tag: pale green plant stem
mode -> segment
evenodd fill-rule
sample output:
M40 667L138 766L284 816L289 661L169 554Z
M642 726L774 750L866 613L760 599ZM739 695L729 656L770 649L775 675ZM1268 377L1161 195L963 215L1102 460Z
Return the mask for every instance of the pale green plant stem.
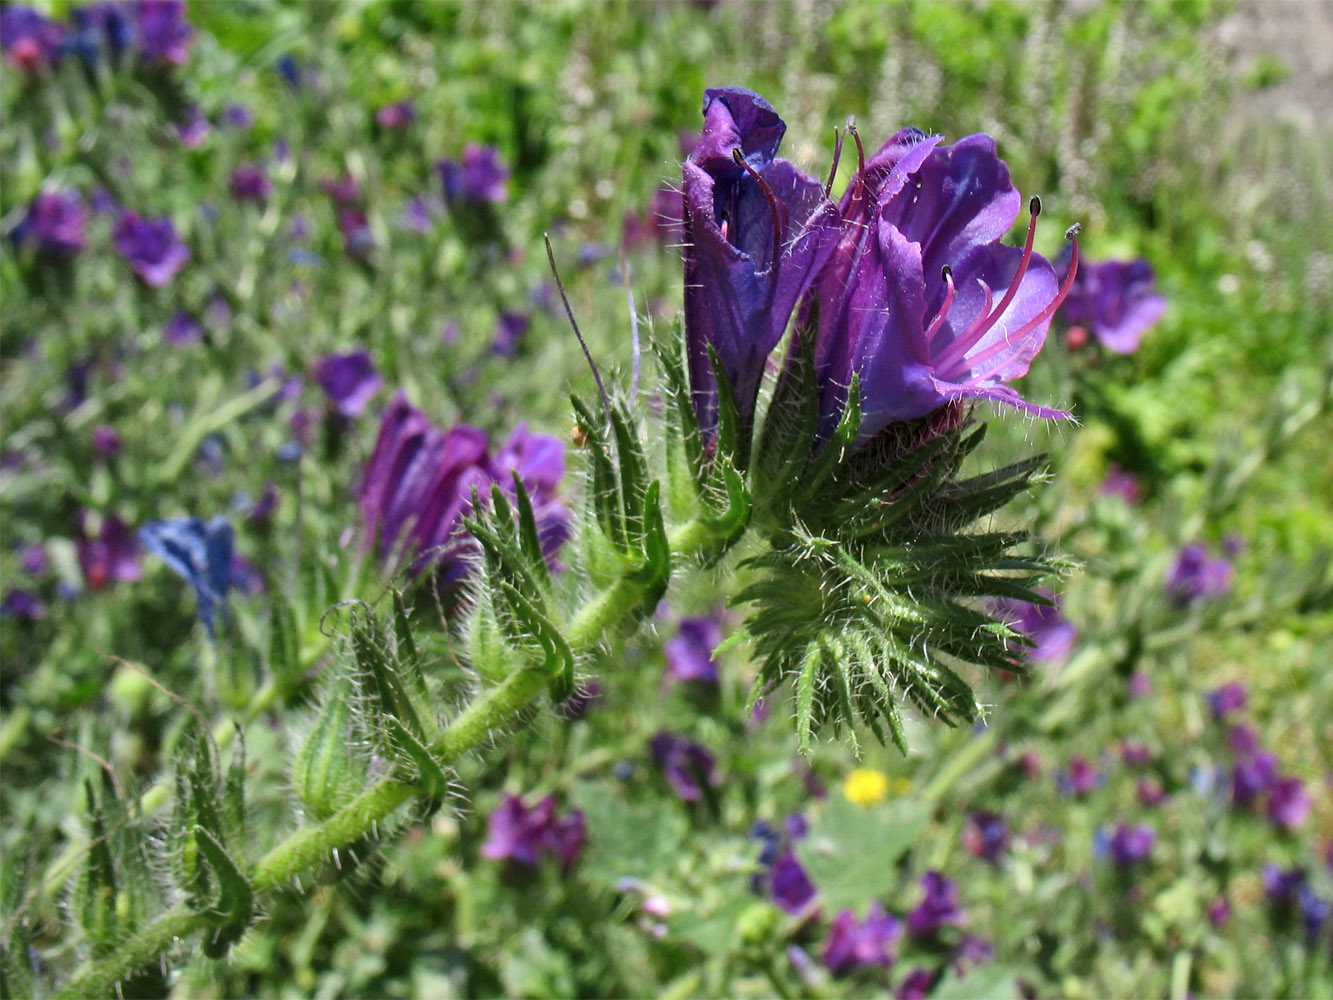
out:
M258 896L299 880L300 875L330 858L334 852L376 832L378 824L417 795L416 787L389 777L373 785L320 824L298 829L266 854L251 870L250 881ZM510 674L500 684L481 693L439 736L431 748L440 764L448 766L504 728L547 687L551 677L541 670L526 669ZM181 906L158 917L117 951L84 963L56 995L59 999L105 995L119 982L172 946L173 942L205 926L207 919ZM589 651L626 618L643 597L641 587L622 577L590 600L571 620L565 630L566 641L576 653ZM714 539L712 532L701 522L691 521L670 532L673 559L691 556Z

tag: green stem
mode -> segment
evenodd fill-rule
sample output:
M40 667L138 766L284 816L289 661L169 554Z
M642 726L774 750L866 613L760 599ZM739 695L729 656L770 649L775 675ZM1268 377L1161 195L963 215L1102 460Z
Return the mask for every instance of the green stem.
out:
M55 995L56 1000L69 1000L106 995L114 984L122 982L139 969L149 964L176 941L184 938L206 925L205 918L182 907L168 911L157 918L115 952L99 960L87 964L74 975Z

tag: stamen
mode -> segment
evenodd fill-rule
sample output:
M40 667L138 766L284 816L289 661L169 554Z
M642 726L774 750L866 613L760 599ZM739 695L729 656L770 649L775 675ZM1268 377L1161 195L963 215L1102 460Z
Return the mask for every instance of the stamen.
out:
M965 334L951 342L935 363L936 370L940 371L961 360L970 349L990 330L1003 314L1016 295L1032 259L1036 225L1041 209L1041 199L1035 195L1030 201L1030 222L1023 252L1017 271L1000 303L992 312L988 306L979 319ZM1012 342L1012 338L1006 338L1005 343Z
M925 331L925 338L928 345L932 342L937 335L954 300L956 290L952 275L952 268L947 264L942 267L942 278L946 284L946 293L940 309Z
M549 234L543 233L549 264L568 318L579 342L593 375L609 425L611 416L611 409L608 395L598 368L575 318L556 264Z
M773 235L773 253L771 266L776 267L781 259L786 233L786 219L782 206L765 180L744 158L739 147L734 147L733 158L736 163L743 168L760 187L768 201L772 215Z
M857 147L858 165L855 180L856 186L852 201L857 203L863 198L865 189L865 158L863 145L856 127L854 117L849 117L847 123L847 132L851 134Z
M840 133L838 128L834 126L835 140L835 145L832 163L827 183L824 190L824 198L829 199L831 195L831 190L836 176L844 141L844 135Z

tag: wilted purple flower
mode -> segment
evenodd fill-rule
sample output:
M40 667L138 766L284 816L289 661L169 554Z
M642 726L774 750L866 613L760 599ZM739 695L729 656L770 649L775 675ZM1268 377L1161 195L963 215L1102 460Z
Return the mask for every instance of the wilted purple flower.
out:
M379 108L374 116L377 124L380 128L396 130L403 129L415 122L416 112L414 103L410 100L402 100Z
M1137 350L1142 336L1158 322L1167 307L1166 299L1154 292L1155 276L1150 264L1143 257L1132 261L1083 262L1065 300L1060 307L1058 316L1067 325L1088 328L1103 346L1118 354L1130 354Z
M531 324L531 317L525 313L511 311L502 313L497 319L492 340L492 352L503 357L512 357L517 353L519 345L527 333Z
M933 970L923 967L916 967L907 974L894 992L894 1000L925 1000L933 986L937 975Z
M902 925L899 919L885 912L881 904L876 900L870 904L865 921L858 921L851 909L842 909L833 920L822 956L823 965L836 977L843 977L861 969L890 967L896 959L891 948L902 937Z
M1265 791L1269 789L1277 779L1277 761L1275 755L1268 751L1261 750L1252 755L1240 760L1233 767L1231 784L1233 801L1238 805L1247 805Z
M990 863L998 866L1010 843L1010 836L1008 826L1004 818L997 813L986 811L978 811L970 814L963 830L963 842L969 853Z
M508 197L509 168L501 161L496 148L469 142L463 149L460 160L443 159L436 164L442 181L446 201L455 206L464 203L504 203Z
M102 590L110 581L133 582L142 579L141 553L135 536L120 518L113 514L102 515L96 536L90 535L90 514L86 510L79 513L75 544L78 560L88 587L93 590Z
M232 172L229 181L229 187L232 197L238 201L266 202L273 192L272 183L260 167L251 163L239 164Z
M9 235L16 246L32 246L38 254L50 257L73 257L85 248L87 216L82 200L77 189L41 192L35 197L23 219Z
M1083 797L1095 789L1100 782L1101 776L1086 758L1079 756L1072 759L1067 770L1056 777L1062 794L1077 797Z
M956 883L938 871L930 870L922 876L923 899L919 905L909 913L907 920L908 931L915 938L923 938L933 934L942 927L961 924L964 915L958 907L958 892Z
M195 32L186 20L185 0L140 0L135 9L138 25L138 46L142 56L174 65L182 65L187 61L189 48Z
M838 236L837 208L825 197L822 186L776 154L787 125L759 94L739 88L707 89L703 107L705 123L701 140L684 164L685 286L685 323L691 386L700 427L710 439L717 423L717 388L707 349L713 348L733 389L743 423L750 424L767 357L784 334L793 311L832 253Z
M1274 825L1286 830L1295 830L1303 826L1308 817L1312 807L1312 802L1303 782L1297 777L1280 777L1270 787L1267 813Z
M15 3L0 8L0 46L6 62L28 73L37 73L58 63L61 44L64 36L64 28L29 6Z
M481 849L481 856L493 860L506 860L530 868L536 868L543 853L556 857L565 869L570 869L577 863L586 840L586 825L582 810L575 810L557 818L555 798L548 795L530 809L525 806L521 797L506 794L501 805L488 816L488 836Z
M178 239L174 225L169 218L146 219L131 211L126 211L119 220L113 233L113 242L117 251L126 259L143 282L152 288L162 287L172 280L191 257L190 249Z
M769 891L774 904L790 915L801 915L807 912L817 896L817 890L794 853L788 851L776 859L769 872Z
M191 314L182 310L177 310L165 325L163 332L164 341L174 347L184 347L193 345L202 341L204 334L203 329Z
M843 234L833 261L814 293L820 309L815 369L820 387L820 438L827 439L841 415L853 373L859 375L862 413L858 442L863 443L893 421L922 417L951 400L980 397L1006 403L1047 419L1069 414L1027 403L1007 383L1024 375L1044 342L1051 317L1065 296L1052 264L1031 250L1040 203L1034 198L1027 242L1023 250L999 244L1018 214L1021 199L989 135L969 135L949 147L913 128L895 134L859 171L842 200Z
M683 618L678 625L677 634L667 641L664 647L667 666L666 676L676 682L697 682L710 685L718 684L718 665L712 657L713 651L722 640L721 624L716 617Z
M216 516L205 522L195 517L180 517L149 522L139 529L139 537L148 550L159 557L194 589L197 599L197 612L210 637L216 640L215 611L217 606L225 607L227 593L232 585L234 531L226 517Z
M1138 477L1115 463L1111 463L1108 467L1105 478L1099 488L1099 493L1104 496L1119 496L1127 503L1133 505L1138 503L1141 498L1142 491L1141 484Z
M991 603L996 617L1010 623L1013 628L1027 636L1033 642L1031 647L1018 647L1028 660L1043 662L1063 661L1069 654L1077 638L1077 630L1061 613L1059 599L1049 591L1041 591L1042 595L1053 601L1052 605L1041 605L1009 598L1000 598Z
M1207 700L1211 714L1216 719L1222 719L1234 712L1244 708L1247 700L1247 689L1244 683L1236 681L1224 684L1208 693Z
M1211 556L1204 543L1195 542L1182 547L1167 574L1165 586L1170 597L1178 604L1188 604L1196 601L1224 596L1230 590L1232 573L1231 563L1225 558Z
M656 763L661 767L668 782L679 797L686 802L695 802L703 797L703 786L717 787L720 783L713 756L700 745L681 736L667 732L659 732L650 742L651 753Z
M120 453L122 446L122 441L118 432L111 426L103 424L94 427L91 433L92 443L100 455L107 458L113 458Z
M10 617L27 620L37 620L45 617L47 609L43 601L35 594L30 591L16 588L7 591L3 600L0 604L0 618Z
M382 388L383 380L373 365L368 350L357 349L346 354L325 356L316 362L313 373L327 397L331 407L345 419L354 420L362 414L369 402Z

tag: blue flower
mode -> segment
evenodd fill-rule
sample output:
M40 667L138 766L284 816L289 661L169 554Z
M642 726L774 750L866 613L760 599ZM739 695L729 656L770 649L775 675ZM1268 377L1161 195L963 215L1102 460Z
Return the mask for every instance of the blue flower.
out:
M215 605L224 604L232 581L233 530L226 517L216 516L206 522L194 517L183 517L149 522L139 529L139 537L147 549L158 556L175 572L192 585L198 598L198 616L212 639L216 642Z

